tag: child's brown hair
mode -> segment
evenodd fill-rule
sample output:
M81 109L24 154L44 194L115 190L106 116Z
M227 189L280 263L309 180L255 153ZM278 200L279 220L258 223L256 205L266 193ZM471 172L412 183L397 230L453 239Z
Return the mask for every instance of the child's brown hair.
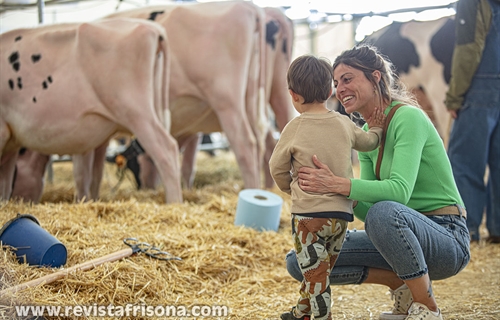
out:
M319 58L312 55L302 55L294 60L291 64L288 70L287 75L288 88L305 99L303 103L324 102L330 98L332 86L333 78L332 66L329 60L325 58Z

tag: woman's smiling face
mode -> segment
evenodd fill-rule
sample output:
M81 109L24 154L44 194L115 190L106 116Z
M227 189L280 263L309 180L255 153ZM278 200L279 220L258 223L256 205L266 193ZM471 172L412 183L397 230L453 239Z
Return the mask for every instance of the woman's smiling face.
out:
M362 71L344 64L339 64L333 72L334 85L336 89L336 94L337 98L343 105L347 113L358 112L362 114L366 112L371 113L371 108L373 108L379 103L375 91L374 86L366 77Z

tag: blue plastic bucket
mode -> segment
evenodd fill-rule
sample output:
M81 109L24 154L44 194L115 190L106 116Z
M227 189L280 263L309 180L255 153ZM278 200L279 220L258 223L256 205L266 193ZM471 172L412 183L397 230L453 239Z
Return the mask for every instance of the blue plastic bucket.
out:
M277 231L279 227L281 211L283 200L280 196L268 191L257 189L245 189L240 192L235 217L235 225L239 226L240 225L253 228L260 231L267 230Z
M15 248L15 253L20 263L26 262L30 265L39 266L60 267L66 263L67 255L67 249L60 241L41 227L38 221L34 216L27 214L18 214L15 218L7 222L0 230L0 240L3 245L7 245Z

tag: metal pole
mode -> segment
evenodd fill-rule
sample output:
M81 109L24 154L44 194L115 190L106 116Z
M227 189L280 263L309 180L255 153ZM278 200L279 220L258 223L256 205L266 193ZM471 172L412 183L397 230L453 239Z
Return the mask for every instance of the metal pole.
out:
M38 14L39 24L43 24L44 23L43 19L44 11L44 0L37 0Z
M316 55L318 50L317 49L317 24L315 23L309 23L310 50L311 54Z

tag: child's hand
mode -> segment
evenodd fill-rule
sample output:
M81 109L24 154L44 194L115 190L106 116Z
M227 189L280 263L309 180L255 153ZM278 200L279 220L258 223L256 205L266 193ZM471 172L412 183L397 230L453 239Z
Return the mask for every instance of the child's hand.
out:
M385 115L380 108L376 107L374 111L366 121L368 125L370 128L374 127L378 127L383 128L385 123L386 116Z

